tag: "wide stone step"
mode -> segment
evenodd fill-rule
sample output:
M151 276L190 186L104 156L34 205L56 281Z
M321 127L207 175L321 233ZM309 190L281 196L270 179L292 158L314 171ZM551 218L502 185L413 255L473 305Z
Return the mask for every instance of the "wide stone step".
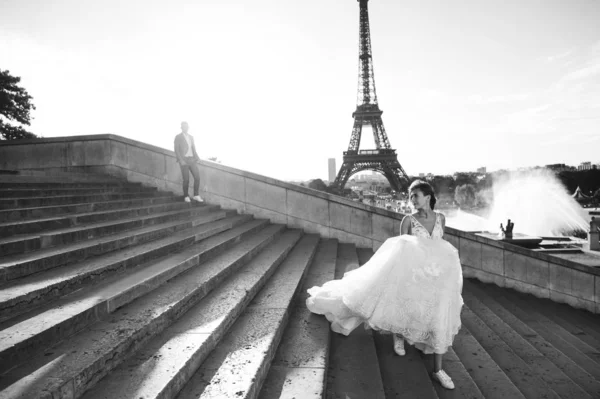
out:
M542 299L528 295L526 299L527 305L559 325L571 334L597 350L600 350L600 317L586 310L574 308L564 303L557 303L547 299ZM514 293L523 299L526 294Z
M114 220L89 223L53 230L46 230L40 233L15 235L7 238L0 238L0 253L7 254L20 254L35 250L65 245L91 239L98 238L127 231L185 218L192 218L219 209L218 206L191 206L183 209L168 211L144 216L124 217Z
M252 217L244 215L226 218L225 212L216 212L189 221L191 226L185 230L173 234L168 237L142 244L125 251L117 251L85 261L50 270L23 278L0 287L0 312L13 316L47 301L74 291L80 288L88 282L100 280L134 267L145 262L178 250L193 243L222 232L247 221Z
M327 373L329 354L330 330L328 321L322 316L310 313L306 307L305 302L308 295L306 290L314 286L320 286L334 278L335 272L338 245L337 240L326 239L320 241L316 253L305 278L302 287L293 303L293 308L289 321L258 397L262 399L285 399L290 398L317 399L326 398Z
M502 293L498 294L494 285L481 283L467 279L465 281L465 289L468 293L472 292L480 301L514 331L538 351L543 355L544 360L548 360L553 364L563 373L588 394L595 398L600 396L600 382L591 375L581 366L546 340L526 323L516 316L511 310L515 306L511 305L506 307L501 303L503 295ZM577 392L576 388L569 388L570 384L566 381L551 367L547 367L548 372L558 376L557 383L567 385L566 390L572 389ZM530 356L530 359L539 361L540 366L545 365L545 361L541 361ZM511 304L505 300L505 304ZM559 391L558 386L555 392ZM519 341L514 341L515 345Z
M332 332L330 343L328 386L327 385L328 394L335 398L354 397L378 399L385 399L386 394L375 345L373 338L374 333L360 326L346 336ZM339 244L337 254L335 278L340 280L345 273L359 268L359 261L355 246L350 244Z
M479 343L472 335L467 328L463 325L455 338L453 347L454 351L486 399L521 398L525 398L519 390Z
M516 303L520 305L542 323L553 328L553 332L585 354L591 359L600 364L600 317L583 310L576 310L572 308L570 312L561 312L562 318L556 313L560 311L561 306L548 299L540 299L527 294L516 292L511 292L510 298ZM569 322L563 318L568 317Z
M241 315L224 338L203 363L177 397L181 399L194 398L256 398L264 381L290 316L293 300L297 293L314 254L319 240L317 235L305 239L298 244Z
M16 181L5 181L4 177L0 175L0 189L17 189L60 188L95 188L100 189L108 187L142 187L141 183L118 181L94 182L56 182L42 181L38 182Z
M466 306L462 313L462 323L466 326L473 336L525 397L529 399L547 398L550 399L558 399L559 397L547 384L536 371L532 370L518 355L473 312Z
M127 186L108 186L97 188L93 187L65 188L52 187L40 188L0 188L0 198L22 198L39 197L66 196L89 195L97 194L116 193L145 192L155 192L157 187Z
M136 198L124 200L111 201L89 202L73 204L68 204L38 207L20 208L4 210L0 210L0 222L7 223L12 221L17 222L37 218L59 217L67 215L72 216L76 214L131 207L140 207L183 201L178 197L176 197L171 194L161 192L160 196L144 198Z
M470 283L467 283L463 292L463 297L470 310L475 314L500 338L528 365L527 376L536 376L544 381L559 397L566 398L590 398L592 397L574 382L546 357L525 339L514 330L489 308L486 305L479 297L482 293L475 292Z
M152 339L165 330L170 329L162 337L180 336L182 340L187 338L191 348L176 346L171 352L167 346L154 357L149 358L147 363L151 380L160 384L163 379L156 373L152 373L153 363L162 360L172 361L203 344L203 335L218 324L232 318L224 312L234 303L239 313L257 291L277 265L268 261L253 262L254 268L236 273L234 279L221 283L257 254L251 248L265 240L272 241L273 231L281 231L281 226L272 226L251 237L252 244L247 244L245 240L219 256L174 278L151 292L114 312L105 320L95 323L75 336L3 375L0 381L0 389L5 398L29 398L50 395L55 398L78 398L126 359L138 351L141 356L158 341ZM209 302L209 311L193 311L194 306L199 303L200 307ZM218 286L219 292L205 297ZM228 327L230 323L221 327L221 333ZM182 321L175 322L183 316ZM136 386L131 380L130 385Z
M93 212L83 212L57 216L38 218L0 223L0 237L7 237L13 235L21 235L39 233L43 231L73 227L79 225L93 223L106 222L112 220L143 216L172 211L188 209L196 205L180 201L172 201L160 204L134 207L115 208L110 210L105 210Z
M597 358L597 348L593 348L581 341L558 325L529 307L526 302L522 300L516 295L510 295L511 291L506 289L500 290L495 287L490 287L490 291L498 293L496 300L502 305L554 347L567 356L598 381L600 381L600 365Z
M393 349L393 342L391 334L387 334L375 333L375 342L381 375L382 380L385 387L385 397L390 398L413 398L434 399L438 398L432 382L419 352L416 348L405 343L406 356L400 356L396 355ZM344 397L337 395L336 398Z
M10 183L14 182L23 183L82 183L108 183L115 182L122 183L124 179L112 176L87 173L68 172L48 171L13 171L14 173L0 173L0 181Z
M302 233L298 231L288 231L262 251L258 256L226 280L160 336L151 342L133 358L122 365L102 381L83 398L127 398L134 397L157 398L174 398L188 380L193 385L196 379L195 375L202 374L203 367L223 351L227 353L237 353L236 360L245 355L252 355L251 364L260 364L265 354L248 349L242 353L234 351L228 343L233 335L241 340L249 330L239 333L239 324L249 321L247 304L255 297L254 303L271 284L271 280L279 276L277 289L269 291L271 296L263 297L270 303L275 300L283 301L295 291L293 282L302 275L303 270L302 263L294 262L291 266L286 257L298 241ZM263 346L260 337L266 338L274 333L272 322L279 316L285 314L286 308L259 309L261 317L257 325L244 323L254 329L256 341L251 347ZM243 369L236 369L237 378L250 379L250 375ZM226 390L230 383L226 380L221 380L218 385ZM179 356L163 356L166 352L173 353L180 352ZM147 371L149 361L154 371L151 375ZM284 266L287 275L278 271ZM197 395L199 387L192 387ZM244 363L251 358L244 356ZM217 397L224 398L228 396L221 395ZM243 364L244 368L250 364Z
M118 308L151 291L163 283L188 269L221 253L243 239L260 231L266 224L252 221L208 238L177 253L168 255L158 260L150 261L124 273L107 279L96 285L66 296L41 308L0 325L2 333L0 340L0 364L18 364L38 350L49 346L69 336ZM269 241L265 241L252 249L259 251Z
M113 251L144 243L171 235L177 232L194 226L194 220L176 220L170 222L162 223L99 238L91 239L58 247L49 248L8 257L0 258L0 282L5 282L40 272L60 266L84 260L88 258L98 256ZM200 215L201 220L205 220L211 215ZM224 217L222 213L216 212L220 217Z
M156 191L139 191L137 192L130 192L124 193L120 192L110 193L101 193L85 195L75 195L43 197L10 198L0 198L0 209L8 209L56 205L73 204L83 202L91 202L115 200L124 200L128 199L161 196L165 195Z
M441 399L455 399L459 398L472 399L484 399L485 397L457 355L452 347L443 355L443 360L442 367L452 379L455 385L455 390L449 390L443 388L439 382L433 380L432 376L434 363L433 355L425 355L420 353L427 371L437 395Z

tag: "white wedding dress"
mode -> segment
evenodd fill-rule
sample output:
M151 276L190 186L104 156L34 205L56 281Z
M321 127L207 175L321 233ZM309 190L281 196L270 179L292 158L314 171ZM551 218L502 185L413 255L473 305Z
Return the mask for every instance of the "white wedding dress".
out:
M402 235L388 239L365 265L345 274L342 279L329 281L320 287L316 286L309 289L306 304L311 312L325 315L330 322L332 331L347 335L362 323L367 327L385 332L401 334L408 343L414 345L424 353L446 353L461 325L460 314L463 303L462 296L462 269L456 248L442 238L443 232L440 214L436 212L436 221L431 234L411 215L411 235Z

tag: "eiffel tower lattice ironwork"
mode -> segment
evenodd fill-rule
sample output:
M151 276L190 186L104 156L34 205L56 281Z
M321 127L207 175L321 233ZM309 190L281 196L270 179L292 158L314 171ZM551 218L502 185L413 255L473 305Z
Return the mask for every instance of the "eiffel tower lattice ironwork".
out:
M393 190L400 191L407 186L409 180L406 173L398 161L396 151L392 149L383 124L381 116L383 112L379 109L375 86L372 57L370 33L367 0L357 0L360 4L359 66L359 73L357 103L356 111L352 115L354 119L354 124L348 150L344 151L343 162L333 186L342 190L350 177L356 173L365 170L379 171L387 178ZM364 125L371 125L376 149L359 150L362 131Z

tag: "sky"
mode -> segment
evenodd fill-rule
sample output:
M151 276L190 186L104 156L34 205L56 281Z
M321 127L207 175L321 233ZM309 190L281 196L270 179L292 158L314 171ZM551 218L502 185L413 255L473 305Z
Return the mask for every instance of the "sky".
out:
M44 137L113 133L171 150L182 119L188 121L201 158L216 157L224 164L283 180L327 179L327 159L335 156L338 169L350 140L357 94L359 6L355 0L213 0L52 0L0 0L0 68L22 78L21 85L32 95L36 110L29 130ZM384 126L401 164L409 175L423 173L446 174L487 166L488 171L557 163L600 162L600 0L370 0L369 7L375 80ZM360 149L374 148L373 138L363 136Z

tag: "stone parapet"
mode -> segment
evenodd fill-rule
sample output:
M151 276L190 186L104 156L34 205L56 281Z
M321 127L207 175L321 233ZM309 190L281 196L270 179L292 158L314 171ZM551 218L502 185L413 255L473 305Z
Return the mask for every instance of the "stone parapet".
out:
M322 192L208 161L199 161L202 196L209 202L252 215L329 238L376 250L386 239L399 233L402 214L352 201ZM114 176L166 191L181 193L181 176L174 152L116 135L98 135L66 137L0 142L0 170L29 170L51 172L88 172ZM465 276L511 288L600 313L600 269L448 227L445 237L459 250Z

